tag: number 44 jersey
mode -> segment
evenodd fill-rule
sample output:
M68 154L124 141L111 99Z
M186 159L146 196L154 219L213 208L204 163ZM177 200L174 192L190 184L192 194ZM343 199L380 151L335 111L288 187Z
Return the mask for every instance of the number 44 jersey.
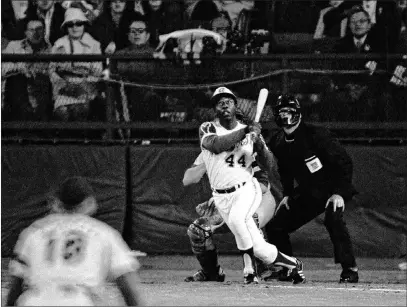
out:
M203 143L204 139L212 135L222 136L228 134L246 127L247 126L239 122L234 129L229 130L220 125L219 121L215 119L215 121L203 123L200 127L199 134L201 145L202 153L198 158L202 159L205 164L210 184L213 189L225 189L244 182L251 181L253 176L252 164L255 160L253 150L253 141L250 134L246 134L245 138L241 141L237 143L227 151L215 154L204 148ZM196 161L197 163L201 161Z
M10 274L24 279L26 285L38 288L51 284L72 285L78 285L86 287L93 287L103 285L108 278L114 279L126 273L137 270L139 266L139 262L122 238L119 232L108 225L89 216L77 214L52 214L35 222L21 233L14 251L14 257L10 263Z

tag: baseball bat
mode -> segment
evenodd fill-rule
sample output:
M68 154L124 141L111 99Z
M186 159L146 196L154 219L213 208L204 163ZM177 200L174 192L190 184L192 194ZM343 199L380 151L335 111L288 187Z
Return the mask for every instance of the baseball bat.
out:
M256 114L255 117L254 122L259 122L263 109L267 100L268 94L269 93L267 89L266 88L262 88L259 93L256 110Z

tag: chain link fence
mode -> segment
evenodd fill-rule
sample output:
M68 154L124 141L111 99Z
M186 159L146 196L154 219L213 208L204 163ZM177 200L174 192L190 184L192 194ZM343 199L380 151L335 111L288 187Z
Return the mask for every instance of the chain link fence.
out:
M194 126L215 116L210 100L211 95L217 86L227 86L239 96L238 106L247 117L254 118L255 107L259 90L264 87L269 89L269 98L260 121L266 125L272 123L271 107L279 94L289 92L298 96L303 108L304 116L308 121L326 123L361 123L374 124L407 122L407 95L406 58L401 55L384 57L372 55L303 55L248 56L229 56L201 58L199 64L192 62L187 65L170 59L162 60L121 56L70 56L48 55L34 56L2 55L2 123L6 131L24 127L24 123L36 122L43 129L49 128L73 129L69 122L79 122L99 130L105 126L108 131L112 126L102 124L135 126L141 125L144 132L150 130L149 138L152 130L176 124ZM114 132L108 138L125 137ZM175 137L186 137L176 133ZM31 124L31 129L37 125Z

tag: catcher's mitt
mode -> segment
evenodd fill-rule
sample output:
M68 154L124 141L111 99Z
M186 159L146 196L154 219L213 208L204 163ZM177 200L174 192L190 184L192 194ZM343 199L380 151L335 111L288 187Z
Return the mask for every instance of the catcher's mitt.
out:
M209 200L200 204L196 206L196 212L202 217L203 217L207 218L211 226L217 228L223 225L224 221L216 207L213 198L210 198Z

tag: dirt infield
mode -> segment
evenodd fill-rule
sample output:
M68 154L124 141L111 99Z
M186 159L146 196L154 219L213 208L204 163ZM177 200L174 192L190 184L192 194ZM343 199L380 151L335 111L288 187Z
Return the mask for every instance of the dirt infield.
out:
M142 265L140 272L141 282L140 288L146 304L152 306L271 306L323 306L327 305L336 306L354 305L359 306L406 306L407 302L406 297L406 271L400 271L397 266L401 259L358 259L360 270L360 282L356 284L338 284L340 267L332 263L332 259L310 258L302 259L305 265L304 269L307 279L306 284L294 285L290 283L274 281L262 282L258 285L243 285L241 269L242 262L240 256L227 256L221 255L220 262L226 273L227 277L224 283L209 282L205 283L187 283L182 280L194 272L197 266L197 260L191 256L150 256L139 259ZM105 289L101 289L100 293L105 299L104 305L122 305L123 301L115 288L111 284ZM8 277L5 271L5 261L2 261L2 306L7 292Z

